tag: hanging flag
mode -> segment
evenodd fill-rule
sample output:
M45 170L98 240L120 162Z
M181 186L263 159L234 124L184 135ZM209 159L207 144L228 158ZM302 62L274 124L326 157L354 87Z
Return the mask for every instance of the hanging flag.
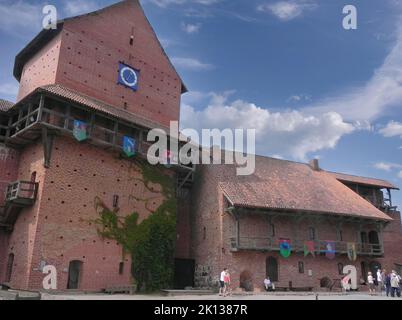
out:
M356 245L355 243L347 243L347 253L349 260L354 261L356 261L357 258Z
M73 127L73 136L79 141L83 141L87 139L87 123L82 121L76 120L74 120Z
M310 254L314 257L315 257L315 245L314 241L305 241L304 246L304 255L305 257Z
M290 240L288 239L280 239L280 253L284 258L288 258L291 254L291 249Z
M333 241L326 241L326 249L324 250L325 254L328 259L334 259L335 257L336 250L335 249L335 242Z
M127 136L124 136L123 139L123 150L125 154L129 157L131 157L135 155L135 139L132 138Z

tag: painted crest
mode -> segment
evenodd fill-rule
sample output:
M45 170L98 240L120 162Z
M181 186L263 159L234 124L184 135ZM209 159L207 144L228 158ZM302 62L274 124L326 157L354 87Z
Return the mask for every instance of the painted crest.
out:
M125 154L129 157L133 157L135 154L135 148L136 140L130 137L126 136L124 136L123 139L123 150Z
M310 253L314 258L315 256L315 245L314 241L305 241L304 246L304 255L305 257L309 255Z
M355 243L347 243L347 254L350 261L356 261L357 258L356 245Z
M82 121L76 120L74 120L73 127L73 135L77 141L83 141L87 139L88 138L87 133L87 127L88 127L87 123Z
M138 90L138 86L139 70L120 62L119 64L119 68L118 83L124 86L133 90L133 91L137 91Z
M326 241L325 250L325 256L329 259L334 259L335 257L336 250L335 247L335 242L333 241Z
M291 247L290 240L288 239L280 239L280 253L284 258L288 258L291 254Z

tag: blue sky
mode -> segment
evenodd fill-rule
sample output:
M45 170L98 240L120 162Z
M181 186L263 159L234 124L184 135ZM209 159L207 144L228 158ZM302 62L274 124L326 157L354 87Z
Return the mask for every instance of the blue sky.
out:
M190 92L183 96L181 117L182 127L207 128L257 128L257 153L301 161L319 157L323 169L386 179L402 187L402 0L362 0L358 1L324 0L142 0L144 10L172 61L176 66ZM42 6L47 3L56 5L61 17L74 15L94 10L114 2L107 0L66 1L0 0L0 29L1 49L0 60L0 97L15 100L17 84L12 75L13 60L16 54L40 29ZM358 30L346 30L342 28L343 8L347 3L357 7ZM394 192L396 203L402 205L402 192Z

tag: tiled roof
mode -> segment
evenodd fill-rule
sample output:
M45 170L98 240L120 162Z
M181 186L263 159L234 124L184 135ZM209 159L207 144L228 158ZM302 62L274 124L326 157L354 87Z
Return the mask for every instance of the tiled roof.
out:
M387 181L380 179L371 178L358 176L350 175L341 173L329 172L333 175L340 181L353 183L365 185L382 188L387 188L399 190L399 188L391 183Z
M293 162L257 156L255 174L248 176L236 176L236 165L215 165L209 166L208 170L212 170L212 174L216 179L230 202L236 206L244 207L317 213L342 215L383 220L392 220L391 218L336 179L334 175L325 171L315 171L307 164Z
M39 88L39 90L71 101L85 106L91 109L99 111L107 114L114 117L125 120L132 123L148 128L159 128L164 130L169 133L169 128L161 126L161 125L147 119L121 109L114 107L94 98L88 96L75 91L58 84L44 86Z
M5 112L9 110L14 104L14 103L8 101L3 99L0 99L0 112Z

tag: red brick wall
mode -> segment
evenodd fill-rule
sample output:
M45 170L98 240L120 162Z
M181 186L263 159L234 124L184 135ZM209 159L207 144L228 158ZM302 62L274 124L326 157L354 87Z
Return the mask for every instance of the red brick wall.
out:
M19 152L14 149L8 148L4 144L0 144L0 206L4 205L4 196L7 185L11 182L15 181L19 172L17 172L19 160Z
M62 42L56 82L120 108L125 108L125 102L128 111L168 126L171 120L178 120L181 90L181 81L164 54L154 34L139 5L134 1L129 1L124 4L113 7L101 13L72 20L66 22L62 34ZM140 70L139 81L139 88L136 92L117 84L118 76L118 64L120 60L131 66ZM134 30L134 44L130 46L130 37Z
M37 88L46 85L55 83L59 59L61 40L61 35L59 34L34 55L24 66L20 82L19 92L16 100L19 101Z
M278 259L279 269L279 277L278 286L288 286L291 280L294 287L301 286L311 286L319 289L321 278L328 277L332 280L341 278L338 272L338 263L355 266L360 277L365 279L367 275L362 275L361 261L369 262L378 261L387 269L395 268L394 263L401 260L402 250L400 219L396 220L387 226L383 234L385 249L385 258L365 257L359 256L357 261L351 262L346 255L338 255L332 261L324 256L310 256L304 257L303 253L294 253L287 259L280 256L278 252L259 252L245 251L233 253L230 250L230 239L235 233L235 225L234 220L229 214L224 212L223 196L218 186L219 177L213 166L199 166L198 178L193 190L192 224L193 230L192 245L192 253L197 265L196 278L197 285L205 285L207 281L216 281L223 267L229 267L234 287L239 287L240 275L243 271L250 271L255 287L261 289L266 273L266 258L272 256ZM316 228L316 238L322 240L337 240L335 223L328 219L304 219L296 223L288 218L283 217L273 218L272 222L275 226L276 237L308 239L308 228L311 226ZM240 232L241 236L258 237L266 237L270 234L268 220L262 215L249 215L241 219ZM343 221L341 228L344 241L358 242L359 225ZM361 227L362 231L376 230L372 223L366 222ZM304 262L304 273L298 273L298 261ZM312 270L312 276L308 276L308 270ZM204 239L204 227L206 231Z
M100 217L94 207L95 197L100 197L108 206L112 207L113 195L119 195L119 213L122 217L135 211L139 213L140 221L150 215L164 200L160 186L151 184L154 191L147 190L142 181L142 175L131 161L122 160L115 154L87 144L80 144L71 139L59 137L55 140L50 169L43 169L43 151L40 144L28 147L22 154L20 169L20 176L26 179L32 170L37 170L40 184L39 198L34 207L21 212L10 239L8 252L14 252L16 257L14 276L11 283L12 287L23 289L38 289L42 287L43 274L38 270L42 260L57 267L58 273L58 288L63 291L67 286L69 261L78 260L83 261L83 268L80 289L87 290L98 290L113 285L131 284L131 263L129 254L123 255L121 246L114 241L99 238L96 225L92 221ZM124 273L119 276L119 264L124 261Z

